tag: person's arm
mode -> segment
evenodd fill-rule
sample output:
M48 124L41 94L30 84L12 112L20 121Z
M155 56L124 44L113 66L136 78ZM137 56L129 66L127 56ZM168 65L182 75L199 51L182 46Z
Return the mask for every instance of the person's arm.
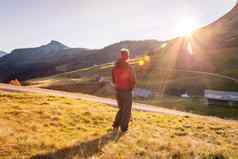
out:
M114 85L115 83L115 75L114 71L115 73L115 68L113 68L112 71L112 81Z
M131 68L129 69L130 75L130 80L132 90L134 87L135 89L136 83L136 76L135 71Z

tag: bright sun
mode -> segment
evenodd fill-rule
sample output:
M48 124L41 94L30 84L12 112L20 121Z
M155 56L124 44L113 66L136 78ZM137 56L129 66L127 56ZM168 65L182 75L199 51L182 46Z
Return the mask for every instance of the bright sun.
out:
M197 24L194 18L190 17L185 17L183 18L182 19L182 20L178 22L178 24L176 28L176 33L180 36L187 36L189 35L196 29L197 25Z

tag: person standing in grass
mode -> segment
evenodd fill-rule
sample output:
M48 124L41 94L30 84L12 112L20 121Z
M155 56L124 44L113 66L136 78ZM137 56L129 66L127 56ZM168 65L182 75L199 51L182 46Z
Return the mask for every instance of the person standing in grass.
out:
M116 115L115 119L113 123L113 131L115 132L119 130L119 128L120 128L122 132L127 132L128 128L129 121L130 121L132 105L132 90L134 89L136 82L135 78L135 74L128 62L129 56L129 50L124 48L120 50L120 57L115 64L114 68L112 70L112 79L115 86L116 92L116 97L119 109L119 110Z

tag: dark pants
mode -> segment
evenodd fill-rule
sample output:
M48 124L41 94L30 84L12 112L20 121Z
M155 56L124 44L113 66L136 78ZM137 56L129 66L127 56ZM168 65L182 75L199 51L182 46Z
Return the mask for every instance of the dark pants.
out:
M131 115L132 103L132 91L117 91L116 97L117 99L119 110L116 115L113 125L114 128L121 128L121 131L126 131L128 130L128 126L130 119Z

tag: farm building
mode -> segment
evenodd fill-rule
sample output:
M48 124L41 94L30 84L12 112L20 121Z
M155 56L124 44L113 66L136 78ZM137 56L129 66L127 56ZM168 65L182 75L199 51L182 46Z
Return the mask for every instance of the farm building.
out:
M153 95L152 91L148 90L149 89L136 88L133 92L133 96L135 97L148 98L152 96Z
M210 105L225 105L234 106L238 106L238 92L221 91L209 90L205 90L205 91L204 95L207 100L207 104Z

